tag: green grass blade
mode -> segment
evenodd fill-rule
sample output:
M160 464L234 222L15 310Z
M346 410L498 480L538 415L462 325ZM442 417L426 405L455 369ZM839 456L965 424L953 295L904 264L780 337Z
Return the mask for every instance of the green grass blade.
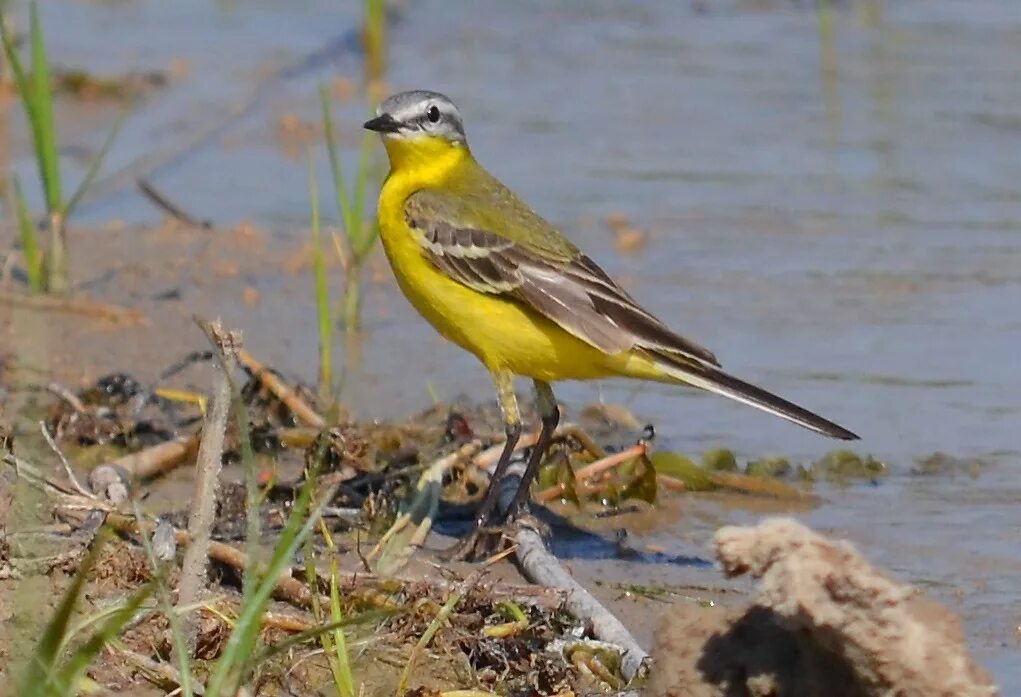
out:
M38 4L33 0L30 6L30 38L32 61L32 82L29 99L33 104L34 117L32 125L39 168L45 194L48 213L53 213L61 210L62 197L58 157L56 131L54 122L50 72L46 53L42 27L38 11Z
M312 539L311 537L305 543L304 559L306 583L309 589L313 619L318 623L322 623L322 616L320 600L320 594L318 588L318 577L315 567L313 551Z
M14 207L25 261L29 290L33 293L42 293L45 289L45 272L43 264L44 259L39 247L37 230L29 216L18 176L13 176L12 181Z
M100 150L89 164L89 168L70 198L64 207L63 213L65 218L70 216L98 174L103 162L122 126L129 112L126 107L118 117L108 134Z
M15 80L15 85L18 93L23 99L30 124L34 122L31 111L34 106L31 101L26 98L30 90L27 77L20 59L16 53L14 38L9 33L6 23L0 21L0 40L2 40L3 48Z
M25 72L23 64L16 51L14 39L10 34L6 24L0 20L0 37L7 60L13 74L16 87L32 133L33 144L35 149L37 163L42 177L41 156L39 145L41 138L37 128L40 120L37 110L36 100L32 98L33 92L33 86L29 82L29 78Z
M382 80L386 69L386 12L383 0L365 0L365 12L363 32L364 40L366 78L371 82Z
M140 606L153 593L155 581L150 581L133 594L128 601L101 626L79 649L75 651L55 677L56 688L59 695L77 694L77 684L91 662L108 643L115 638L132 619Z
M314 489L315 476L312 472L307 477L272 555L270 562L251 594L246 599L233 631L214 670L206 691L207 696L235 695L244 678L248 666L252 665L252 657L261 627L261 617L270 599L278 578L293 557L297 550L310 533L323 508L332 497L331 491L309 515L309 510Z
M14 38L8 34L7 26L6 22L0 21L0 39L3 43L3 50L7 57L7 61L10 65L10 69L14 74L14 87L16 87L18 95L25 95L29 93L29 80L25 73L25 68L21 64L21 59L17 57L17 52L14 47Z
M360 264L363 260L371 247L373 239L370 229L364 225L364 214L365 192L369 175L371 150L373 134L365 133L362 140L359 154L358 167L354 186L352 210L353 240L353 245L356 251L356 263Z
M313 536L305 541L305 572L306 580L311 596L311 608L314 621L318 626L324 622L320 600L320 592L318 586L318 575L316 570L313 552ZM319 637L323 652L327 660L334 683L334 687L338 695L343 694L343 678L340 665L337 660L329 633L325 632ZM321 518L319 522L322 528L323 524ZM329 533L324 532L324 537Z
M332 325L326 265L321 230L318 183L316 178L314 156L309 152L309 187L311 210L311 227L313 247L312 251L319 337L320 364L319 375L320 388L324 393L330 389L332 382Z
M17 694L27 697L43 697L49 694L51 681L55 678L60 653L74 609L80 598L89 572L97 561L102 544L102 538L98 535L91 549L83 560L48 624L33 654L21 683L21 687Z
M351 332L357 332L360 328L360 309L361 305L360 282L360 270L358 266L354 266L348 271L345 283L345 291L343 301L343 318L345 330Z
M339 626L332 631L333 654L338 667L336 674L340 697L355 697L354 682L346 643L346 639L343 629ZM338 569L335 557L331 562L330 591L330 606L332 623L336 624L342 622L344 618L341 608L339 590L337 581Z
M328 92L325 85L320 85L320 96L324 134L338 208L349 244L351 240L352 231L350 227L352 205L347 191L347 187L338 155Z
M138 524L138 532L157 583L157 597L161 611L166 617L170 628L173 645L173 649L177 659L180 676L180 690L182 697L194 697L191 685L191 670L188 646L179 617L172 604L165 576L160 576L161 569L159 561L155 554L151 540L143 525ZM144 520L137 499L134 503L134 513L137 521Z
M378 219L374 218L373 220L363 225L362 237L358 248L358 254L359 264L363 263L372 249L379 235L379 230Z
M442 625L448 619L466 591L469 584L465 583L460 587L452 592L449 598L440 609L414 647L400 677L395 695L403 695L407 692L408 684L413 673L415 664L418 657L431 641Z
M314 640L327 633L350 626L381 621L399 612L398 609L381 608L366 611L355 615L349 616L337 621L314 627L288 637L255 653L251 661L252 665L257 665L281 653L306 642ZM213 694L207 690L207 695Z

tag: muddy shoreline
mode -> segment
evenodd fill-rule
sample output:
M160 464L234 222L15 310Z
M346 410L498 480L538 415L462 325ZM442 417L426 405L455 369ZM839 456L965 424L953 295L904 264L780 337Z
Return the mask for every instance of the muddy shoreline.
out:
M89 313L6 305L0 313L5 346L12 347L4 366L7 414L37 413L42 404L54 401L23 389L29 384L59 382L75 389L111 372L131 374L152 381L185 354L201 349L201 335L194 323L194 314L215 314L218 306L230 306L235 326L257 328L247 335L273 335L273 345L258 344L266 356L276 356L280 366L295 366L292 348L306 338L287 334L295 315L308 312L308 294L299 290L310 275L308 246L246 225L213 231L169 222L157 228L129 228L83 232L74 238L75 278L85 279L78 297L92 303L116 303L138 314L97 317ZM679 669L668 655L701 655L700 644L744 615L755 591L748 584L722 579L708 566L711 558L705 548L679 540L669 545L667 558L689 558L691 563L638 563L612 554L601 562L583 556L566 560L567 566L647 647L657 645L667 672L713 694L728 682L709 669ZM657 508L642 509L606 520L588 519L594 531L606 534L625 528L642 541L643 530L658 531L680 518L707 514L717 520L720 505L775 513L811 509L813 503L746 496L728 499L724 494L663 494ZM191 494L193 476L186 466L150 483L145 509L157 514L174 513ZM567 412L589 417L590 425L620 445L639 422L612 411L568 407ZM423 580L434 574L435 550L448 543L442 536L432 536L421 556L414 557L403 576ZM513 566L505 563L494 567L486 581L494 586L522 587L527 582ZM204 393L211 370L199 362L176 386ZM486 407L471 421L485 432L500 431L493 409ZM95 673L115 683L139 685L136 673L122 666L110 674ZM300 457L278 461L277 476L294 477L301 471ZM339 559L341 568L357 569L361 552L352 543ZM690 626L699 626L679 648L672 627ZM471 565L444 565L455 579L471 574ZM102 578L146 578L144 572L103 572ZM244 480L239 464L228 465L224 477L234 482ZM669 694L676 684L653 678L655 694ZM767 681L744 686L748 694L769 694ZM656 543L642 542L643 553L662 554ZM391 281L380 273L375 282L384 293ZM7 580L8 588L17 596L13 581ZM358 413L356 403L344 412ZM792 694L814 694L800 688ZM663 621L664 611L676 620ZM118 250L134 250L135 258ZM53 580L55 594L62 582Z

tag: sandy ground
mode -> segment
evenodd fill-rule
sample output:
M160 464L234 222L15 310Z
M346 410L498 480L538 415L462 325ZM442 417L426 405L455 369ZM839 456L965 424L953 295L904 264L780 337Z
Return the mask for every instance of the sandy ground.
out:
M866 562L848 543L832 541L789 519L772 519L753 527L724 527L715 536L716 555L728 575L750 574L760 580L760 594L751 605L697 612L680 612L663 622L657 637L656 660L649 694L656 697L669 695L751 697L780 695L850 697L897 695L905 697L940 696L976 697L998 694L988 674L974 663L967 651L959 620L948 610L921 596L917 589L891 580Z

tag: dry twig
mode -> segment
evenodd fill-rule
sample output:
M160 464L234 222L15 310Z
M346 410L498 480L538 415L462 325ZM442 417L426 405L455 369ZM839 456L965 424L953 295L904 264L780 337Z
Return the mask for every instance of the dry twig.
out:
M139 480L150 479L166 473L187 461L197 452L199 444L198 436L179 436L134 453L121 456L108 464L121 468L134 478Z
M55 442L44 421L39 421L40 430L46 443L57 456L65 471L72 486L83 496L90 498L94 498L94 494L81 484L74 473L66 457Z
M237 358L240 364L289 408L297 418L308 426L321 430L326 424L325 419L313 409L291 388L284 383L264 365L243 349L238 349Z
M630 681L645 671L649 656L623 624L603 606L585 588L581 586L548 550L540 533L524 519L520 519L512 538L517 546L516 559L525 574L532 582L563 591L566 597L564 607L570 614L589 625L594 636L618 647L621 652L621 671L624 677Z
M66 387L55 382L52 382L47 385L46 390L66 402L76 413L81 414L87 412L88 410L79 397L72 392Z
M136 180L136 185L142 194L159 209L166 213L176 220L188 226L208 229L212 229L212 220L201 220L189 214L159 191L146 179L141 177Z
M187 548L183 561L178 602L179 607L191 605L197 600L204 587L208 562L208 550L213 525L215 521L215 502L222 462L224 438L232 395L230 374L234 368L236 353L240 344L240 337L232 332L225 331L218 321L204 327L215 343L220 357L220 363L214 377L214 386L211 405L204 422L196 463L197 474L195 495L189 519L189 534L194 543ZM189 651L194 651L198 628L197 620L193 617L185 617L184 632Z
M647 444L641 442L624 450L602 458L574 472L574 479L576 486L582 486L585 481L634 458L645 454L648 448ZM533 499L543 503L555 500L564 494L567 488L566 484L558 483L534 495Z

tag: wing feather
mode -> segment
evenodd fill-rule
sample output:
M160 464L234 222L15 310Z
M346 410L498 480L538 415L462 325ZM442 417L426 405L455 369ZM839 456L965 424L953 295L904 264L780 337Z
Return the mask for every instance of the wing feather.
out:
M676 334L643 308L593 261L571 245L543 220L530 211L514 208L505 219L546 227L558 244L536 246L498 234L463 203L436 191L422 190L408 197L405 209L406 218L429 260L449 277L479 292L510 297L531 307L575 336L612 355L639 347L677 360L720 366L717 358L709 350ZM500 196L484 203L491 208L507 204L507 196Z

